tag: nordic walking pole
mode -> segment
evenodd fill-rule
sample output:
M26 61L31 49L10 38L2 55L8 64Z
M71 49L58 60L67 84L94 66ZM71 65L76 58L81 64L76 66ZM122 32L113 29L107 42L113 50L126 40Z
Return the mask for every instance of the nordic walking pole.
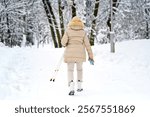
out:
M52 78L50 78L50 81L54 82L58 73L60 69L60 67L63 61L63 57L64 55L63 53L57 65L55 70L54 70Z

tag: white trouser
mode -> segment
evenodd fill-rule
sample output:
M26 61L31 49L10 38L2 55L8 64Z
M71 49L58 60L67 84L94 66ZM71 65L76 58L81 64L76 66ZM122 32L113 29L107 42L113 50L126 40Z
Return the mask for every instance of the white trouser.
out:
M83 77L83 72L82 67L83 63L81 61L80 63L67 63L68 71L68 84L70 81L74 81L74 68L75 64L76 64L77 74L77 82L78 80L82 81Z

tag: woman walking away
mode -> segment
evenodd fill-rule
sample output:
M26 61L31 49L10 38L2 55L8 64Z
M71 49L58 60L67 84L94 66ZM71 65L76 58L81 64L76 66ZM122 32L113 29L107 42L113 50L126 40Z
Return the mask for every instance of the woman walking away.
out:
M64 35L63 36L61 43L62 43L62 46L66 47L64 54L64 62L67 63L68 73L68 85L70 89L69 95L74 95L75 91L74 90L75 83L74 82L74 76L73 71L74 73L74 67L76 63L77 73L77 90L78 92L83 91L82 85L83 77L83 72L82 65L86 60L86 52L87 51L89 59L92 61L94 61L93 59L93 55L91 47L88 39L86 34L84 30L84 25L80 18L76 16L69 22L68 27ZM86 51L84 50L86 49Z

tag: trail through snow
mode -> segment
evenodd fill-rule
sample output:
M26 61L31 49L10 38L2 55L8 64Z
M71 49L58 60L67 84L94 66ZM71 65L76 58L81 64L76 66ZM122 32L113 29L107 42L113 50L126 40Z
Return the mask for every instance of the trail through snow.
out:
M107 99L111 98L118 99L150 99L150 93L149 95L150 85L149 87L150 79L150 55L148 55L149 45L150 47L149 41L146 40L142 41L132 41L120 43L116 43L116 51L115 55L109 52L109 45L105 45L97 46L93 47L95 58L95 65L91 66L88 62L84 63L84 84L83 82L84 90L82 93L76 93L75 97L83 99L86 98L96 99L95 98ZM3 99L38 99L42 100L45 99L49 99L53 100L60 97L70 99L68 95L67 78L67 73L66 64L62 63L61 67L56 79L56 82L53 83L49 81L56 66L59 60L63 53L64 49L51 49L48 47L38 49L34 48L12 48L14 49L6 48L1 48L1 56L0 61L1 69L0 78L1 76L0 85L0 98Z

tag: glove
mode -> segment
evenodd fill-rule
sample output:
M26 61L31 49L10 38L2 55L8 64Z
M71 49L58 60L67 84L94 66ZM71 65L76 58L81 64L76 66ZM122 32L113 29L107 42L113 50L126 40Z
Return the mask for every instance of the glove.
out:
M93 64L94 66L94 60L89 58L88 60L92 66Z

